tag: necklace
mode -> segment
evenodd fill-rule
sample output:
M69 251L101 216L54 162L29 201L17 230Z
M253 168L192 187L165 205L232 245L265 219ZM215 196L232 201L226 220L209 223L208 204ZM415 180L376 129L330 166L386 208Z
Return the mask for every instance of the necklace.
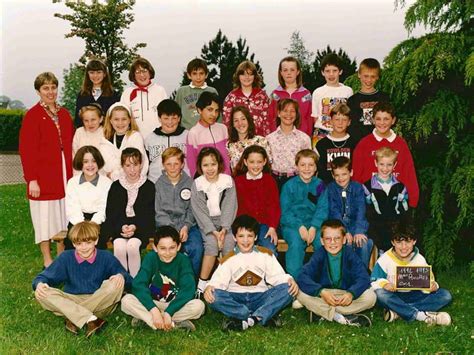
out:
M334 147L339 149L344 147L346 144L348 140L349 139L344 139L346 140L342 141L342 144L338 146L332 139L329 139Z

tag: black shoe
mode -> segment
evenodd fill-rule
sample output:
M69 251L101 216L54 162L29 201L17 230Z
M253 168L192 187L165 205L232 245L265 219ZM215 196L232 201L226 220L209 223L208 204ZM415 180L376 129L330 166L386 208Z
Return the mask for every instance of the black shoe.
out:
M311 323L316 322L314 323L322 321L323 319L322 317L310 311L309 314L309 322Z
M279 328L283 326L283 325L282 321L279 315L275 315L275 316L268 320L266 324L265 323L265 327L274 328Z
M204 292L198 289L196 289L195 295L194 297L195 299L204 300Z
M346 320L346 325L358 327L370 327L372 324L370 318L363 314L353 314L355 315L350 315L344 316Z
M243 327L242 321L237 319L231 318L225 318L222 324L222 330L227 331L232 331L230 330L236 331L240 331L244 330Z

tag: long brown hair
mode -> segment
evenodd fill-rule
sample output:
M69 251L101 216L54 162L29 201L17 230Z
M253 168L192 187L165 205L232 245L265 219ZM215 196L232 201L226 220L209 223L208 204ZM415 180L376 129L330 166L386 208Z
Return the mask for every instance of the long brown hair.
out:
M244 115L247 120L248 124L247 138L250 139L255 136L255 125L252 117L248 108L244 106L233 106L231 113L231 118L229 128L229 143L239 142L239 136L237 131L234 126L233 119L235 113L240 112Z
M113 90L110 77L107 66L106 67L105 63L98 59L91 59L86 66L84 77L80 93L81 96L88 96L92 95L93 84L89 77L88 71L102 71L104 74L104 78L101 85L102 94L100 95L107 96L113 96Z

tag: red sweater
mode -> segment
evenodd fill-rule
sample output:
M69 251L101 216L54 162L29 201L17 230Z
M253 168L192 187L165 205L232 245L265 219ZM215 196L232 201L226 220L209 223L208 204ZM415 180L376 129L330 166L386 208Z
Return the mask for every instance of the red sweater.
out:
M281 213L280 206L280 202L278 189L276 183L271 175L265 172L260 180L251 180L247 179L245 174L237 176L234 181L235 181L238 201L238 207L237 216L244 214L250 215L256 219L262 224L266 224L270 227L277 228L279 223Z
M398 136L394 138L384 139L378 140L373 133L363 138L356 147L353 154L353 179L358 182L363 184L371 178L374 173L378 173L375 164L375 151L380 148L386 146L398 151L397 163L394 170L395 177L405 185L407 189L409 202L410 207L416 207L419 199L419 188L417 180L416 173L412 156L407 144L404 139Z
M62 162L60 141L57 129L53 121L39 103L28 110L23 119L19 137L19 149L23 168L24 178L27 183L27 195L30 200L57 200L65 197L62 168ZM74 131L72 118L66 109L61 108L58 113L61 136L63 146L66 165L66 175L67 180L72 177L72 142ZM36 179L40 188L40 195L37 199L29 195L29 182Z

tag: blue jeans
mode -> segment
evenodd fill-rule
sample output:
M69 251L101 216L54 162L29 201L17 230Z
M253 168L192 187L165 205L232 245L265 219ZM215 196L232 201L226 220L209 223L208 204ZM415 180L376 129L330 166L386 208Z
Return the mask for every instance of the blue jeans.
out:
M212 309L224 314L225 316L241 320L247 320L250 316L254 316L260 318L260 323L263 325L293 300L293 297L288 293L289 287L288 283L284 283L271 288L265 292L249 293L244 293L230 292L219 289L214 290L215 301L209 304Z
M292 277L296 279L303 265L304 258L307 245L301 238L299 232L297 228L293 228L283 227L282 230L283 236L288 245L288 249L285 255L286 270ZM320 229L318 229L316 236L312 243L313 247L315 251L321 246L320 235Z
M186 242L182 246L182 252L189 257L191 262L194 273L198 278L200 272L202 259L204 250L202 237L199 228L195 225L189 229L188 234L188 238Z
M363 244L361 247L357 247L354 241L352 244L352 247L354 252L358 255L363 262L366 267L368 268L369 263L372 250L373 246L373 242L372 239L368 238L367 243Z
M260 224L260 228L256 243L258 245L266 248L272 251L276 258L278 256L277 247L275 244L273 244L270 237L265 238L265 234L269 231L269 226L265 224Z
M391 292L384 289L379 289L375 290L377 297L377 303L384 308L390 309L398 314L403 319L407 321L414 321L418 311L437 311L451 302L452 296L448 290L440 288L435 292L427 294L420 291L398 292Z

